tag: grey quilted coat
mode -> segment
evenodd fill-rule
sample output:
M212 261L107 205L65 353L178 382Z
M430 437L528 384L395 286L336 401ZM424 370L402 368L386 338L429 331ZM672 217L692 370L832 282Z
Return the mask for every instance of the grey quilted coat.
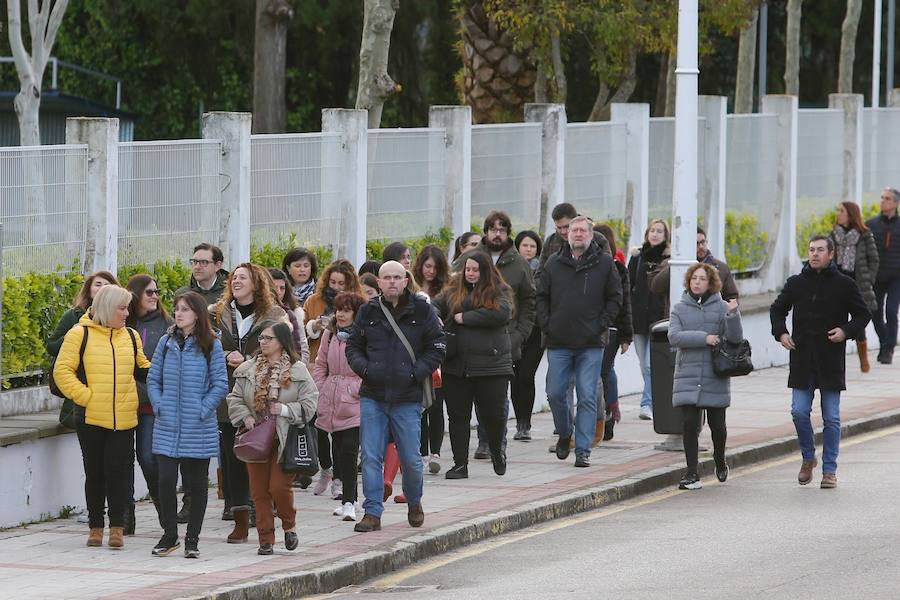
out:
M672 402L674 406L695 405L702 408L722 408L730 406L730 379L718 377L713 371L711 348L706 342L707 335L724 335L728 341L739 343L743 338L742 327L739 312L728 314L728 308L718 292L700 302L685 291L681 300L671 311L668 336L671 345L677 349Z

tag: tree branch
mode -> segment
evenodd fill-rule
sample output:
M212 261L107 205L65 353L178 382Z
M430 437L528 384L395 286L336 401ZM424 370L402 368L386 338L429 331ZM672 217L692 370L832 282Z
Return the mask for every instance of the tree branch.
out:
M32 70L30 57L24 46L21 30L22 26L21 19L21 9L18 1L12 0L7 0L8 26L8 36L17 71L21 82L26 77L31 76Z
M552 49L552 61L553 69L556 85L556 96L555 101L561 104L565 104L567 99L567 79L565 73L564 65L561 54L560 36L558 32L553 34L551 39Z
M44 43L48 56L55 43L56 37L63 19L69 0L57 0L54 5L50 16Z

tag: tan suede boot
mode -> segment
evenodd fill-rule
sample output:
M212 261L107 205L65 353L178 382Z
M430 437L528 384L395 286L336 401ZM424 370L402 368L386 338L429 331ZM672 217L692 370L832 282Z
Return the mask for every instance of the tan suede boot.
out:
M110 527L108 539L107 543L110 548L114 548L119 549L124 547L124 527Z
M249 509L234 509L233 512L235 524L233 531L227 536L227 543L233 544L246 543L248 538L249 524Z
M97 547L102 546L103 536L103 528L91 528L89 534L86 545L89 547Z
M858 341L856 342L860 364L860 368L863 373L866 373L870 371L870 365L867 352L868 352L867 341Z

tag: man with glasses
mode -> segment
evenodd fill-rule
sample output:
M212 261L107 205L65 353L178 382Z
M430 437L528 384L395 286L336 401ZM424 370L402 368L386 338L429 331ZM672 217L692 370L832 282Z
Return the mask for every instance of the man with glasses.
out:
M874 287L878 309L873 316L873 324L880 341L878 361L883 364L891 364L898 333L898 309L900 309L900 218L898 218L898 205L900 205L900 191L893 188L887 188L881 192L880 202L881 214L865 223L874 235L879 257L879 266Z
M709 250L708 238L705 231L697 226L697 233L696 252L697 262L710 264L717 269L722 283L721 296L726 302L739 297L739 293L733 275L725 262L715 258ZM669 259L665 259L648 276L648 283L651 292L664 298L665 311L667 316L669 309L669 288L670 282Z
M547 236L543 243L540 258L540 266L543 267L549 257L558 253L567 242L568 230L570 222L580 214L571 203L564 202L555 206L551 213L551 217L554 223L555 228L555 232ZM611 254L608 242L604 236L598 232L594 232L593 237L594 241L598 244L602 252L607 254Z
M183 287L176 291L176 295L188 291L194 291L202 295L208 305L216 304L221 298L225 291L229 272L223 268L224 257L221 249L209 243L200 243L194 249L190 262L192 269L192 275L189 285Z

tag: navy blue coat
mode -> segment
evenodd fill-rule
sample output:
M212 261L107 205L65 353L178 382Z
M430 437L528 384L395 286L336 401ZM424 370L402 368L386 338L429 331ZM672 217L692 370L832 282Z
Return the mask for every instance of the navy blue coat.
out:
M153 453L174 458L186 458L203 459L217 456L219 449L216 409L228 392L228 380L223 349L220 340L215 340L208 361L192 336L187 337L183 351L172 335L168 333L160 339L152 360L152 364L147 380L147 386L155 416L152 447Z
M428 300L405 293L407 300L397 313L393 313L394 319L412 347L416 357L414 365L409 354L391 327L379 305L383 301L379 296L360 308L346 347L346 354L350 368L363 379L359 396L385 402L422 402L422 384L442 362L446 353L445 338L441 322Z

